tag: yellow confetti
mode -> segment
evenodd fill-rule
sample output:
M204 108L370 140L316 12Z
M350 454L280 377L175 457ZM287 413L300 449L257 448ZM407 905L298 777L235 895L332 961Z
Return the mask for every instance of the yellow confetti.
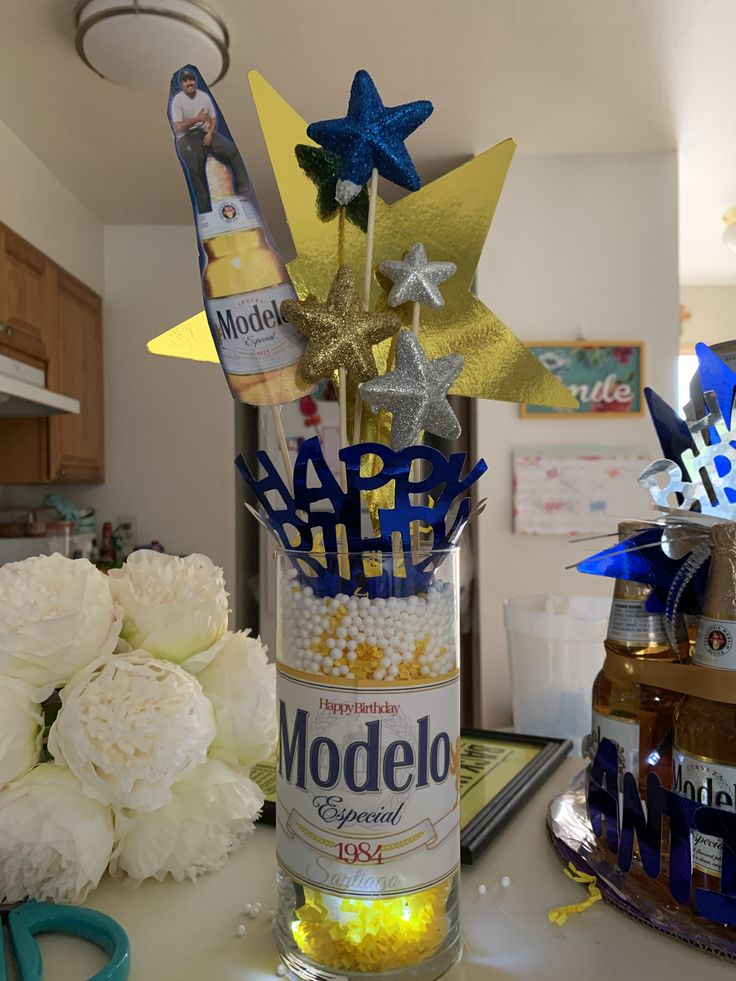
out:
M603 898L597 885L597 880L595 876L581 872L570 862L568 866L564 871L567 876L574 881L583 884L587 884L589 894L588 899L580 903L567 905L553 908L548 913L548 920L560 926L564 925L569 916L584 911Z
M408 896L383 899L351 899L337 897L312 889L304 889L305 902L296 912L297 918L292 925L292 933L301 952L318 963L332 969L360 972L382 972L419 963L433 954L444 940L446 929L445 909L452 879L428 889Z

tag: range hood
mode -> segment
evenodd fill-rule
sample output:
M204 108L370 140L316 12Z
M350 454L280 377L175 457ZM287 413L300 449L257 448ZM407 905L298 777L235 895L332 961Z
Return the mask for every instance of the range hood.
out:
M45 371L0 354L0 418L15 417L37 417L68 413L79 414L81 405L77 400L49 390L45 386Z

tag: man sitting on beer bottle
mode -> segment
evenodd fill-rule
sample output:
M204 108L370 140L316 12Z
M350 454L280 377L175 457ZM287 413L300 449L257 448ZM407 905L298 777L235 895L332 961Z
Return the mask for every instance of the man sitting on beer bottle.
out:
M170 121L176 137L179 154L188 171L196 199L197 207L200 214L208 213L213 209L206 174L206 161L208 153L231 168L235 185L235 194L242 195L248 193L248 178L242 161L235 145L216 131L217 115L209 94L198 89L196 76L191 70L183 69L179 76L180 92L175 95L170 104Z

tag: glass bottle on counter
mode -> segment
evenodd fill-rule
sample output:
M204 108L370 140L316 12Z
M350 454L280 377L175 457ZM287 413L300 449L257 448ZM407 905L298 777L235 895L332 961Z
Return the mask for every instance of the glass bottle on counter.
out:
M101 540L99 548L99 557L97 562L97 566L102 572L107 572L116 565L116 554L112 536L112 522L104 522L102 528Z
M670 786L673 717L676 706L681 696L667 690L609 676L603 667L594 681L592 697L592 728L589 751L594 756L601 739L607 738L616 743L619 751L619 776L628 771L636 775L641 793L645 795L648 772L655 772L664 786ZM663 614L649 612L645 607L651 591L648 586L626 580L616 580L607 635L604 645L607 653L629 658L666 661L676 661L686 658L689 646L683 623L678 649L674 651L668 642ZM619 524L619 540L623 541L649 525L629 521Z
M735 811L734 788L736 781L736 705L685 695L675 712L672 789L706 805ZM709 535L711 556L703 613L700 619L693 660L695 664L723 671L736 671L736 522L713 525ZM693 887L720 890L722 840L693 830L692 835Z

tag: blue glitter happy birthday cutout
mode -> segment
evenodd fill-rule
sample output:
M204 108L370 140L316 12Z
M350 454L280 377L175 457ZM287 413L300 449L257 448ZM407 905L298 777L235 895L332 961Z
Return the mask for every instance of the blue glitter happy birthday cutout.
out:
M240 455L235 462L238 470L263 507L265 522L286 552L293 553L293 564L304 584L310 586L318 596L366 594L369 598L413 595L426 590L432 582L440 553L457 545L470 515L471 499L465 495L488 467L482 459L463 477L466 453L455 453L447 457L435 448L416 444L399 451L378 443L365 443L340 449L339 456L347 474L344 491L325 461L319 439L315 436L303 442L294 465L294 492L293 496L268 453L259 450L255 455L265 474L258 479ZM378 534L364 531L362 494L393 484L394 506L378 510ZM434 535L430 551L412 549L412 524L417 522L429 527ZM383 464L377 474L361 475L361 461L369 455ZM428 504L415 503L415 495L432 499ZM423 463L414 468L422 474L415 479L411 469L416 460ZM342 527L343 555L338 540L338 527ZM401 569L396 568L396 552L401 552Z

